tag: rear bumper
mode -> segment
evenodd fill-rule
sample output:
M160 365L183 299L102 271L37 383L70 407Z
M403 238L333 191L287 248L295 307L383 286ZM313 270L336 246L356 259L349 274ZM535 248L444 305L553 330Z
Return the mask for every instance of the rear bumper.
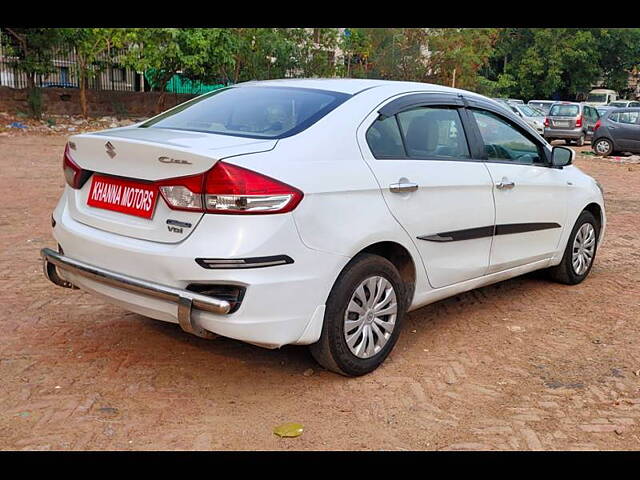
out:
M52 250L47 251L47 262L60 272L60 279L125 309L155 319L179 324L188 329L187 316L194 331L204 333L199 328L212 333L268 348L275 348L289 344L308 344L317 341L322 323L325 302L336 278L348 261L348 257L311 249L302 243L291 215L287 214L251 218L228 215L206 215L189 237L179 243L167 244L132 238L91 227L72 218L66 196L63 195L53 214L55 221L53 236L62 249L64 258ZM288 254L295 263L258 268L232 269L206 269L196 262L197 258L229 259L262 257L277 254ZM244 294L238 307L224 314L225 305L216 313L217 299L191 291L191 285L218 285L244 288ZM188 316L187 301L179 298L191 299L191 310ZM87 265L97 276L87 275ZM141 291L131 286L144 286ZM149 285L155 293L149 294Z
M41 252L45 276L55 284L64 287L72 287L71 283L64 280L58 275L58 269L69 274L84 277L99 283L117 288L168 301L177 305L177 315L179 324L184 331L200 336L209 337L208 332L196 324L192 315L193 308L217 314L227 314L231 308L230 303L224 300L199 294L186 290L176 288L125 275L72 259L45 247Z
M579 139L581 135L585 135L586 138L586 133L581 129L558 129L544 128L544 138L561 139Z

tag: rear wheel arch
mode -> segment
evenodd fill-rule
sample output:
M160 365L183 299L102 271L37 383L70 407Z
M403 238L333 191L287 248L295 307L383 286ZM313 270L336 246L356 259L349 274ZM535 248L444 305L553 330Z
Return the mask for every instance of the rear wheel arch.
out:
M404 284L407 304L407 308L411 305L415 291L417 270L416 272L416 263L408 249L399 243L392 241L382 241L371 244L354 254L354 258L358 255L368 253L380 256L390 261L397 269Z

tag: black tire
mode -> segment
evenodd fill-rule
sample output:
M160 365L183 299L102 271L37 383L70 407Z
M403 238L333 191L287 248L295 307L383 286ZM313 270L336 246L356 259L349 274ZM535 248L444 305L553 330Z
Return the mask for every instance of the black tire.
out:
M609 156L613 154L614 145L612 141L607 138L602 137L593 142L592 147L593 150L596 155L603 156ZM597 151L597 146L607 144L607 148L606 152L602 153Z
M567 145L571 145L573 141L570 139L564 139L564 143Z
M585 135L583 134L578 138L580 139L576 140L576 145L580 147L585 145Z
M338 277L327 299L322 332L319 341L309 346L311 354L318 363L327 369L346 376L358 376L366 374L376 369L386 358L398 339L407 307L407 296L403 282L395 266L389 261L381 256L370 254L359 254L351 260ZM372 276L381 276L391 283L395 292L398 306L396 316L395 325L389 338L379 352L369 358L361 358L352 353L347 344L344 332L344 318L347 307L354 293L361 282Z
M594 216L591 212L585 210L581 213L576 222L569 237L563 256L562 260L559 265L548 269L549 274L552 279L558 282L570 285L574 285L580 283L588 276L595 261L597 253L598 240L600 232L599 224ZM576 274L572 264L573 244L578 231L585 223L589 223L594 227L596 240L592 259L586 271L580 275Z

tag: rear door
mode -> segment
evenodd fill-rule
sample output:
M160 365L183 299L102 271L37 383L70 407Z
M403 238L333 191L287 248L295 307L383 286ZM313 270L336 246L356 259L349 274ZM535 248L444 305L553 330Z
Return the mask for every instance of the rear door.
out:
M358 138L364 158L376 176L389 209L411 238L419 251L432 287L438 288L484 275L488 269L490 248L494 222L494 210L491 178L483 163L478 160L478 152L470 149L467 137L466 116L461 97L449 94L414 94L398 98L370 115L358 130Z
M485 102L470 100L469 113L484 149L484 159L493 181L493 194L495 202L495 231L491 252L489 274L551 257L558 248L567 212L568 186L565 171L548 167L545 144L525 128Z

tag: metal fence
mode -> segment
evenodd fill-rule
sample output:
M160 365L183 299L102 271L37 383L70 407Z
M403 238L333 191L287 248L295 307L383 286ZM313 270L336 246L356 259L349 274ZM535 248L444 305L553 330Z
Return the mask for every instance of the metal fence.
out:
M149 90L150 86L145 84L142 80L142 75L122 65L118 60L118 52L106 52L96 64L92 66L93 71L88 81L89 88L99 90L136 91ZM36 86L43 87L78 88L80 84L76 58L76 50L72 45L60 44L54 50L51 60L50 73L35 76ZM20 59L12 54L12 40L9 35L0 29L0 86L7 86L13 88L24 88L28 86L27 75L18 68Z
M151 83L149 74L144 75L124 66L120 60L121 52L111 51L104 54L92 67L93 71L88 81L88 88L98 90L133 91L147 91L156 90ZM61 44L55 47L51 58L50 73L42 75L36 75L35 82L37 87L79 88L80 81L77 66L76 51L73 45ZM11 53L15 50L14 39L0 28L0 85L19 89L28 87L27 75L18 68L20 59ZM166 86L165 90L172 93L189 94L201 94L225 86L221 83L215 84L206 84L188 79L179 74L175 74Z

